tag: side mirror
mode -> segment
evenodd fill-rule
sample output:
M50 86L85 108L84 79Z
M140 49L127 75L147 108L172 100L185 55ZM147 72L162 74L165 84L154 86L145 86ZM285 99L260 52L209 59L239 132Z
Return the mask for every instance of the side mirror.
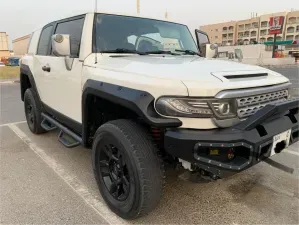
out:
M70 56L70 37L69 35L61 34L56 34L52 36L52 50L54 55L57 56Z
M73 63L74 59L70 57L71 53L70 40L70 35L62 34L56 34L52 36L52 51L55 56L61 57L65 57L65 65L67 70L71 70L72 68Z
M196 29L195 31L197 43L199 50L204 57L211 58L216 58L218 53L218 46L215 44L210 44L210 41L208 36L207 33L204 32Z
M216 44L207 44L206 47L205 57L210 58L217 58L218 56L218 45Z

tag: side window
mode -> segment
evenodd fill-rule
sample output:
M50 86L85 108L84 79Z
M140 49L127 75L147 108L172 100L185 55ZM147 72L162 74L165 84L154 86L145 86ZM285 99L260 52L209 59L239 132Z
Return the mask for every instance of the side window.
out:
M48 49L52 32L53 27L52 25L43 29L41 33L39 42L37 52L38 55L47 55L48 51Z
M82 33L84 22L84 18L80 18L82 19L78 19L70 21L58 23L57 26L55 33L56 34L66 34L70 35L71 51L71 56L76 57L80 56L79 55L81 40Z

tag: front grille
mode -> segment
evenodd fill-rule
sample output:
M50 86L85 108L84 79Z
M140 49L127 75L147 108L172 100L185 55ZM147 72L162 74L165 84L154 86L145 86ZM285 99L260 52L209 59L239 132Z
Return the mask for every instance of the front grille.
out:
M288 90L282 90L280 91L279 91L268 93L252 96L237 98L237 104L238 108L237 113L239 118L243 118L255 114L258 110L262 108L266 105L270 103L275 103L286 100L288 97Z

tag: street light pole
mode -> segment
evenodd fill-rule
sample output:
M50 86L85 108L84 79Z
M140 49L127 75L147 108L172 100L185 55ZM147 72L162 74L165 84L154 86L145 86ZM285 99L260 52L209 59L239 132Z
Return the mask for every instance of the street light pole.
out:
M273 48L272 54L272 58L275 58L275 49L276 51L275 47L276 49L276 44L277 34L274 34Z
M140 12L140 0L136 0L136 4L137 14L141 13Z

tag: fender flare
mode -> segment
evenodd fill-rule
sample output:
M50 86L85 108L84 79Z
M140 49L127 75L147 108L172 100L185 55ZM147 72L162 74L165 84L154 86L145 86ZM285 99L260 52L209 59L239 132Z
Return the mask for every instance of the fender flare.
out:
M88 123L87 125L88 117L88 108L86 105L87 99L89 95L93 95L102 98L111 102L115 104L118 104L136 113L140 117L148 124L155 127L178 127L182 125L182 123L179 119L173 118L166 118L161 116L155 111L154 106L154 102L155 98L149 93L144 91L121 86L117 85L89 79L86 82L83 88L82 99L82 114L83 136L83 144L86 145L88 140Z
M41 101L40 97L38 93L36 85L33 74L31 71L31 70L28 65L22 64L21 63L20 70L20 86L21 96L21 100L24 101L24 94L26 90L25 89L25 77L23 76L28 76L31 86L37 95L41 103Z

